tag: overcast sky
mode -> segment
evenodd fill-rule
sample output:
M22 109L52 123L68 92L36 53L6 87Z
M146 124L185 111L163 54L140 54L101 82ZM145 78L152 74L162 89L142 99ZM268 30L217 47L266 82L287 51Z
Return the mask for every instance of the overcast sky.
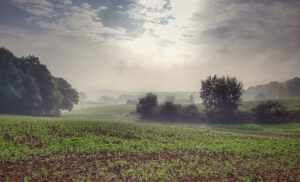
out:
M104 88L138 91L150 90L157 91L189 91L200 90L200 81L211 74L235 76L247 87L272 81L283 81L296 76L300 76L300 0L294 0L73 0L0 0L0 46L4 46L14 52L16 56L25 56L31 54L39 57L41 62L47 65L51 72L56 76L62 77L69 81L73 87L83 90L89 89Z

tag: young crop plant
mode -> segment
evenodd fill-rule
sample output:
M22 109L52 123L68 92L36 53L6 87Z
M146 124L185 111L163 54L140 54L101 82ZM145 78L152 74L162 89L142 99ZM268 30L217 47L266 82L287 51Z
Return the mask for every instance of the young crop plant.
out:
M48 118L42 118L15 116L0 116L0 181L30 181L34 180L41 181L61 181L65 180L104 181L212 181L221 181L226 178L230 181L253 181L258 180L260 175L264 181L298 181L300 168L300 144L298 131L300 127L294 123L283 125L206 125L185 125L177 124L172 126L157 124L85 120ZM42 143L43 147L34 146L37 141ZM27 138L34 138L36 139L23 140ZM7 133L11 137L5 137Z

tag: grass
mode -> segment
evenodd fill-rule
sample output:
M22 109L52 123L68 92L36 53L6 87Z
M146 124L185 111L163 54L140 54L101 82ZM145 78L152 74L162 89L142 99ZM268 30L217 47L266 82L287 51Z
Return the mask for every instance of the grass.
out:
M94 105L77 109L70 113L65 112L62 118L31 117L25 116L0 115L0 181L60 181L64 180L71 181L300 181L300 123L279 124L273 125L243 124L238 125L204 124L174 124L170 125L142 123L136 122L138 118L130 113L135 109L131 106L121 105Z

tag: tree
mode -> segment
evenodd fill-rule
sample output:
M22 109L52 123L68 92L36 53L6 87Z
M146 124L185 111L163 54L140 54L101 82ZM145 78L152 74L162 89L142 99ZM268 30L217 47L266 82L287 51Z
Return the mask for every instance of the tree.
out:
M179 112L180 108L179 106L174 104L171 102L165 102L159 109L158 114L155 115L159 115L160 119L164 119L163 120L175 122L176 121L179 119Z
M4 48L0 48L0 113L32 115L47 116L59 116L61 108L71 110L73 105L77 103L78 97L76 90L75 91L68 82L61 78L55 78L50 72L45 65L41 64L38 57L32 56L23 57L19 58L14 56L12 52Z
M193 94L192 96L191 94L189 97L189 104L194 104L195 103L194 98Z
M82 102L88 101L86 100L88 99L85 93L84 92L80 92L78 93L79 97L79 101Z
M62 78L56 78L57 86L58 90L62 96L61 99L59 107L59 109L65 109L69 111L71 111L73 107L73 104L78 104L79 98L79 96L76 90L72 88L70 84L65 80Z
M266 101L261 103L251 110L254 112L256 119L259 123L265 123L263 124L279 122L282 117L286 112L285 113L285 108L281 103L274 101Z
M221 120L228 120L233 118L233 114L236 110L241 100L242 89L243 85L241 81L239 81L234 77L217 77L216 75L212 77L210 76L206 79L201 81L201 85L200 96L207 111L207 115L209 118Z
M175 103L176 99L176 97L174 96L167 96L169 95L165 96L164 101L165 102L170 102Z
M126 102L127 105L136 105L138 103L134 100L128 99Z
M287 81L286 83L288 95L290 97L299 97L300 95L300 78L296 77L292 79Z
M192 122L196 122L199 121L200 117L200 114L198 108L194 105L189 105L187 106L182 108L181 110L180 117L181 117L180 119L184 121Z
M136 110L139 115L144 119L151 119L153 117L153 113L155 109L157 106L157 96L155 94L151 93L147 93L147 95L145 97L139 98L139 100L137 104Z
M257 100L265 100L266 98L265 94L263 93L265 92L261 92L257 94L254 99Z

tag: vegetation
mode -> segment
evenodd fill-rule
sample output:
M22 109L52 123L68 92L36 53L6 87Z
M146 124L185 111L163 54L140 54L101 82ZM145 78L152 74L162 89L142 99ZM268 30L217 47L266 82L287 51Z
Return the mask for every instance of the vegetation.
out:
M280 99L272 100L279 103L283 105L287 111L300 111L300 98L289 98L285 99ZM253 108L262 103L264 101L242 101L238 109L240 111L251 111L252 109Z
M136 109L137 113L141 115L142 118L146 119L150 119L154 117L154 111L158 104L157 100L157 96L151 93L148 93L145 97L139 98L139 100Z
M255 99L256 100L261 100L276 99L285 98L300 97L300 78L296 77L295 78L288 80L285 82L272 82L264 85L260 85L253 87L248 88L243 94L243 98L246 99L251 100Z
M134 107L135 101L128 99L127 105L101 105L93 103L84 103L88 99L84 93L78 94L66 80L52 76L47 67L39 62L38 58L32 56L17 58L8 50L0 48L0 112L14 114L22 114L42 116L58 116L62 109L71 111L74 103L78 103L79 97L82 102L70 113L64 110L62 118L33 117L9 115L0 115L0 181L300 181L300 123L292 123L281 125L269 124L280 120L287 112L291 112L290 108L297 108L298 101L293 100L287 101L288 105L286 111L283 103L271 101L254 104L250 102L244 103L239 107L245 109L243 114L255 116L257 121L271 125L252 124L234 125L229 124L241 101L242 83L233 78L212 76L203 81L200 95L203 100L203 106L174 104L176 96L166 96L164 103L159 105L157 95L150 93L140 99ZM214 121L203 118L203 111L197 108L205 109L209 119L226 120L226 125L200 123L200 121ZM144 120L168 121L169 125L154 124L134 122L139 120L136 113ZM112 98L103 96L102 102L112 103ZM300 121L297 114L288 118L292 121ZM193 103L194 99L192 94L187 103Z
M140 101L137 105L136 109L136 113L140 116L142 120L147 121L177 122L184 123L252 123L260 123L264 124L275 123L288 123L292 122L299 121L300 115L299 109L297 110L300 106L300 99L294 99L271 101L262 102L254 101L250 101L242 102L239 106L235 111L235 116L229 120L230 117L220 118L214 117L213 119L209 114L205 114L207 111L203 105L179 105L172 102L166 102L160 105L157 104L157 99L156 95L152 94L148 94L144 97L140 98ZM225 113L218 113L217 116L220 117Z
M0 181L104 181L237 181L299 181L300 169L300 123L270 125L246 124L241 125L219 124L180 124L166 125L142 123L136 123L129 113L134 110L134 106L120 105L97 105L92 106L83 104L83 110L79 109L70 113L64 113L62 118L29 117L23 116L0 115Z
M262 123L272 123L280 121L285 114L286 114L285 107L281 104L279 102L271 101L265 101L267 102L263 102L256 107L252 109L255 114L256 118L256 120L260 121Z
M84 92L80 92L78 93L79 99L79 101L82 102L86 102L88 98L87 97L85 93Z
M149 93L144 97L141 97L138 102L136 108L136 112L140 115L142 119L151 120L161 121L174 122L195 122L199 121L200 117L200 114L198 108L194 105L181 106L170 101L166 101L166 102L160 105L158 105L157 101L157 97L155 94Z
M206 79L201 81L201 87L200 96L207 111L208 117L215 120L226 120L228 121L233 118L234 111L236 111L239 104L241 100L242 88L243 87L242 83L235 78L225 77L217 77L216 75L212 77L210 76Z
M0 113L4 113L28 115L52 116L56 116L60 115L60 110L66 109L67 110L72 110L73 104L78 103L78 94L64 78L57 78L51 75L51 74L45 65L41 64L38 58L34 56L23 57L21 58L16 57L8 50L4 48L0 48Z

